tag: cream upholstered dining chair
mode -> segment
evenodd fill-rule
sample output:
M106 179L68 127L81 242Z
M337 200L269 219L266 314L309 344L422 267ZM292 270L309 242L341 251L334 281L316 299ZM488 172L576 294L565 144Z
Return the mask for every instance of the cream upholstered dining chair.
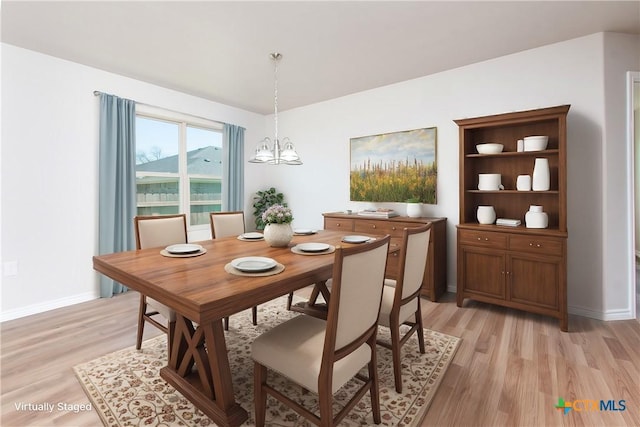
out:
M137 249L142 249L167 246L173 244L187 243L187 237L186 214L177 214L173 215L135 216L134 224ZM145 322L148 322L168 334L168 347L170 351L175 325L175 312L165 305L140 293L140 304L138 322L136 349L141 348ZM163 316L166 323L161 323L156 316Z
M210 212L210 221L212 236L213 239L231 236L239 236L245 232L244 211L230 211L228 212Z
M252 356L254 360L254 398L256 426L264 426L268 393L315 424L322 426L334 426L353 408L366 392L370 392L373 421L377 424L381 423L376 355L377 323L380 309L389 240L389 235L373 242L348 248L336 247L333 271L333 286L326 320L306 315L299 315L262 334L252 343ZM319 416L267 384L267 369L278 372L308 390L317 393L319 398ZM354 376L364 383L342 410L334 418L332 407L333 395ZM368 366L368 376L357 374L364 366Z
M244 211L229 211L227 212L210 212L210 220L212 239L221 238L231 236L239 236L245 232ZM257 325L257 308L255 305L252 309L252 321L253 325ZM229 317L224 317L224 329L229 330Z
M383 293L378 325L389 327L391 334L391 343L378 340L378 344L387 348L391 349L394 369L395 388L398 393L402 393L401 363L400 349L413 333L417 333L420 353L425 351L422 316L421 316L420 293L426 264L431 230L431 223L420 227L404 229L400 252L398 274L396 280L386 279ZM400 325L407 325L411 328L400 338Z

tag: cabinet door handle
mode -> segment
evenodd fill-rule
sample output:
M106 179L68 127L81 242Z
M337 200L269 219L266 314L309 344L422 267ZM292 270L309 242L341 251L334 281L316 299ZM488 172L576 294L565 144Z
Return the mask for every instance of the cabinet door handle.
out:
M396 229L395 225L394 227L393 225L392 230L395 231Z
M376 225L372 225L372 228L375 229L376 229Z
M482 241L483 239L480 237L477 238L478 241ZM490 240L486 237L485 236L484 241L488 241Z
M340 223L336 223L336 226L339 227L342 225Z
M536 242L535 247L540 248L542 248L542 245L538 243L537 244ZM532 247L534 246L534 243L532 242L530 242L529 246Z

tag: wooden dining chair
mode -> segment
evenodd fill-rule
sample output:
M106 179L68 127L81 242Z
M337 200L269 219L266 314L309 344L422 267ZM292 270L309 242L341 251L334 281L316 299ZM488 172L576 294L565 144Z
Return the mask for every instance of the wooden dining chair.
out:
M136 244L136 249L143 249L157 247L164 247L173 244L187 243L187 235L186 214L177 214L173 215L135 216L134 221ZM141 348L145 322L148 322L168 334L168 344L172 342L175 325L175 312L165 305L140 293L140 305L139 310L136 349ZM157 319L158 315L164 317L164 323ZM168 345L169 351L172 345Z
M369 390L374 423L381 423L376 353L376 337L388 248L390 239L388 235L373 242L346 248L336 247L333 271L333 283L326 321L312 316L299 315L262 334L252 343L252 356L254 360L254 397L256 425L260 427L265 425L267 395L271 395L318 426L336 426ZM267 383L267 372L270 368L310 391L317 393L319 398L319 416L274 388ZM353 377L364 382L353 397L334 417L332 407L333 395ZM364 366L368 366L368 375L358 374Z
M244 211L229 211L227 212L210 212L210 220L212 239L221 238L231 236L239 236L245 232L245 228ZM257 325L257 305L252 308L252 321L253 325ZM229 330L229 317L224 317L224 329Z
M424 273L426 266L431 228L431 223L415 228L404 228L403 233L403 238L400 248L398 275L395 280L385 279L380 313L378 323L382 326L389 327L391 334L391 342L385 342L378 340L379 345L391 349L392 353L394 371L395 387L398 393L402 393L401 362L401 348L414 332L417 333L420 353L425 351L422 317L421 313L420 294ZM411 328L400 338L400 327L403 323Z

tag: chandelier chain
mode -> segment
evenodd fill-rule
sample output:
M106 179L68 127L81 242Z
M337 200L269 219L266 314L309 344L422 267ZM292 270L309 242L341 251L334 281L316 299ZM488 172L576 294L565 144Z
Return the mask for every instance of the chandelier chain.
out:
M274 113L275 135L274 135L276 142L278 139L278 61L280 58L280 54L273 54L274 66Z

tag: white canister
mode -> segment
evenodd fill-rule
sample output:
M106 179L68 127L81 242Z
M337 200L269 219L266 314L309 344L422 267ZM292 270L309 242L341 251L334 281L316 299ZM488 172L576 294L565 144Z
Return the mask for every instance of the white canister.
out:
M532 189L535 191L545 191L549 190L550 186L550 176L549 163L547 158L536 158L535 160L533 173L532 184Z
M520 175L517 177L516 184L516 189L519 191L530 191L531 189L531 176L529 175Z
M493 206L478 206L477 211L477 219L480 224L493 224L496 219L496 214L495 210Z
M478 190L485 191L494 191L504 189L501 182L501 174L487 173L483 173L478 175Z
M536 205L531 205L528 212L525 215L525 224L527 228L548 228L548 214L542 211L544 207Z
M407 216L413 218L417 218L422 216L422 203L407 203L406 206Z
M520 139L521 140L517 140L517 152L523 152L524 150L524 140Z

